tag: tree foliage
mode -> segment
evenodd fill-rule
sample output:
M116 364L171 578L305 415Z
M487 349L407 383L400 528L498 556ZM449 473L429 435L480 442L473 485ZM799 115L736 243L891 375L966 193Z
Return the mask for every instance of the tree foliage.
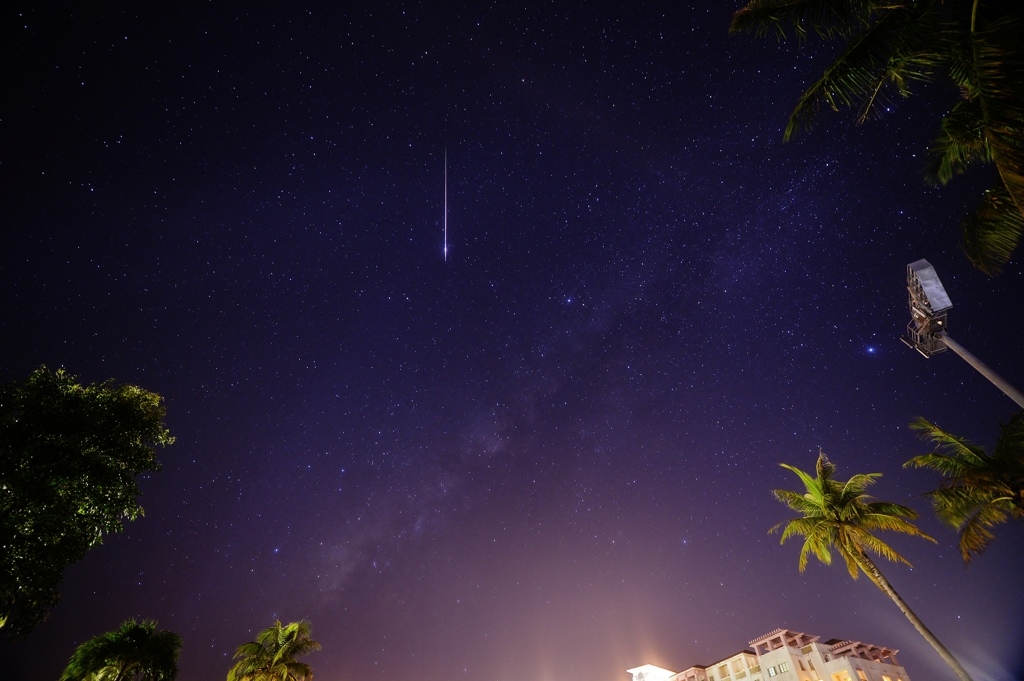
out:
M275 621L274 625L260 632L256 640L244 644L237 649L234 657L237 661L227 675L227 681L306 681L312 679L313 673L308 664L297 662L295 658L321 649L320 644L311 639L311 626L308 621L302 620L285 626L279 621Z
M834 478L835 467L822 452L816 464L816 478L786 463L781 466L798 474L805 487L804 494L787 490L774 490L775 497L802 515L798 518L781 523L771 528L770 533L782 528L781 543L794 536L802 536L805 540L801 550L798 565L801 572L805 570L810 554L829 566L832 562L832 550L836 551L844 561L852 578L857 579L864 566L864 560L868 551L892 561L910 565L906 559L872 534L877 531L893 531L934 540L908 521L917 518L916 512L908 507L888 502L871 501L865 490L882 474L859 474L842 483Z
M24 382L0 386L0 627L6 627L12 637L25 637L59 601L58 588L65 568L83 558L88 549L101 541L105 533L121 531L123 521L135 519L144 512L135 499L141 494L134 477L142 473L159 470L153 447L174 442L163 422L165 412L161 396L130 385L115 385L112 381L84 386L63 370L53 372L42 366Z
M76 649L59 681L174 681L178 673L177 664L182 644L181 636L169 631L156 631L157 622L147 620L140 623L133 619L124 622L118 630L102 634L84 643Z
M926 440L936 445L934 451L911 459L904 466L931 468L945 477L939 488L929 492L935 512L940 519L960 532L959 548L966 564L993 542L994 536L989 528L1012 519L1024 522L1024 411L1015 414L1000 429L1000 435L990 456L984 448L940 428L920 417L910 425Z
M888 560L909 565L909 561L873 534L879 531L891 531L934 540L909 521L918 517L912 508L889 502L875 501L865 491L882 475L878 473L855 475L845 482L835 479L835 466L820 452L817 462L815 477L790 465L781 464L800 478L805 488L804 493L782 490L774 490L775 497L801 515L771 528L770 533L782 528L781 543L794 536L802 536L804 540L799 559L799 571L805 570L810 554L816 557L823 563L831 565L833 549L841 556L852 578L856 580L861 572L890 597L914 626L948 664L962 681L972 681L965 669L924 624L899 595L878 568L869 554L880 555Z
M963 220L962 248L975 266L990 275L998 274L1013 254L1024 231L1024 39L1024 3L1004 0L752 0L733 16L730 32L804 39L813 33L825 39L846 41L844 50L799 99L783 134L785 139L812 127L822 109L857 108L858 123L881 114L894 96L909 97L914 84L944 77L959 90L962 99L943 117L925 178L943 185L975 164L994 164L999 176L997 184L985 193L977 209Z

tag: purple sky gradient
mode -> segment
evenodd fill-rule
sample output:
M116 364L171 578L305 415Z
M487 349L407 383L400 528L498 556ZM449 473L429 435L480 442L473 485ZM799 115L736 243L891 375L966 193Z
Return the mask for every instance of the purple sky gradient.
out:
M0 231L0 380L18 380L43 362L93 381L114 377L163 394L176 444L159 453L164 470L142 482L145 515L66 572L61 604L25 643L0 643L5 670L26 681L55 679L76 645L130 617L151 618L182 635L181 681L223 680L234 650L276 619L309 618L324 650L308 658L318 681L624 681L624 669L647 662L675 669L717 661L776 627L896 647L913 680L953 675L877 587L816 563L797 573L797 544L782 546L766 530L790 515L770 491L799 484L778 462L810 469L821 447L845 474L883 471L876 495L915 506L938 543L892 537L915 568L883 566L897 589L978 678L1011 679L1024 675L1023 528L1003 526L993 547L965 571L951 531L936 524L922 495L937 479L900 465L924 449L906 426L917 414L989 445L1014 405L952 353L926 360L897 340L906 324L905 264L923 257L934 263L954 303L951 334L1019 386L1021 265L992 280L972 269L958 249L959 221L995 176L983 169L936 190L919 176L940 114L957 94L938 82L860 128L850 112L823 115L817 130L785 145L780 136L791 105L835 50L812 41L806 48L726 35L734 3L688 6L677 3L369 6L227 3L112 8L21 3L4 11L4 96L0 102L4 227ZM449 259L442 260L443 152L448 144Z

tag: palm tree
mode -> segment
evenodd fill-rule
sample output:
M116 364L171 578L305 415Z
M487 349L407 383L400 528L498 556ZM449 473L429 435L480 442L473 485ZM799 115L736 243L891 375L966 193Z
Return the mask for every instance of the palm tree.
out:
M932 468L946 477L939 488L929 493L936 513L941 520L960 531L959 547L966 564L985 549L995 537L988 528L1012 519L1024 522L1024 411L1014 414L1008 422L1000 427L1000 435L990 456L985 449L919 418L910 425L919 432L922 438L935 444L935 451L914 458L906 463L905 467Z
M311 639L311 626L308 621L302 620L285 626L279 621L275 621L274 625L260 632L255 641L245 643L237 649L234 658L238 660L227 675L227 681L303 681L312 679L313 673L308 664L294 661L296 657L321 649L321 645Z
M912 86L944 74L960 92L963 98L944 116L933 150L934 160L925 170L926 179L943 185L975 163L994 163L1000 177L993 188L987 191L975 212L964 219L961 247L976 267L990 275L998 274L1016 248L1024 230L1024 40L1024 4L973 0L752 0L734 15L729 32L787 37L790 31L801 41L813 32L825 39L846 40L846 48L801 97L786 126L784 140L813 125L820 110L859 107L858 123L885 112L891 92L908 97Z
M800 517L775 525L769 532L773 532L784 526L780 544L795 535L803 536L805 540L799 556L799 571L804 572L810 554L814 554L823 564L831 565L833 548L842 557L852 578L856 580L861 571L892 599L914 626L945 660L962 681L972 681L964 668L924 624L893 588L868 554L873 553L892 561L911 565L906 559L874 535L875 531L894 531L935 541L907 520L917 518L916 512L905 506L887 502L872 501L865 491L882 474L878 473L855 475L845 482L834 479L835 466L820 452L814 477L786 463L781 466L798 474L806 489L804 494L786 490L774 490L775 497L799 513Z
M177 663L182 645L181 637L170 631L156 631L157 623L151 620L140 622L131 619L122 623L118 630L102 634L84 643L76 649L59 681L173 681L178 675Z

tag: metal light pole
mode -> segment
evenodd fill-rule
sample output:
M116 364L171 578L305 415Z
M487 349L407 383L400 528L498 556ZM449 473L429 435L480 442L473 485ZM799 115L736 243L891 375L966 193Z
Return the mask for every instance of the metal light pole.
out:
M907 265L907 283L911 320L907 328L907 335L900 339L907 345L917 350L927 358L951 349L1017 403L1020 407L1024 409L1024 395L1018 390L950 337L947 332L948 312L953 305L932 265L923 259Z

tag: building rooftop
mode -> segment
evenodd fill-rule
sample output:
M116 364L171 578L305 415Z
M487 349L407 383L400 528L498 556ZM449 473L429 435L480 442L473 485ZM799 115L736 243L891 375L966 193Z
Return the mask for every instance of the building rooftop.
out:
M667 678L676 674L677 672L649 664L645 664L626 671L635 676L644 675L639 678Z
M894 656L899 650L855 641L840 640L833 643L834 639L825 645L831 644L829 652L836 656L856 657L858 658L880 662L884 662L887 657L895 663Z
M796 648L802 647L819 640L819 636L811 635L805 633L779 628L749 642L749 644L760 654L759 646L763 646L769 650L774 650L785 645Z

